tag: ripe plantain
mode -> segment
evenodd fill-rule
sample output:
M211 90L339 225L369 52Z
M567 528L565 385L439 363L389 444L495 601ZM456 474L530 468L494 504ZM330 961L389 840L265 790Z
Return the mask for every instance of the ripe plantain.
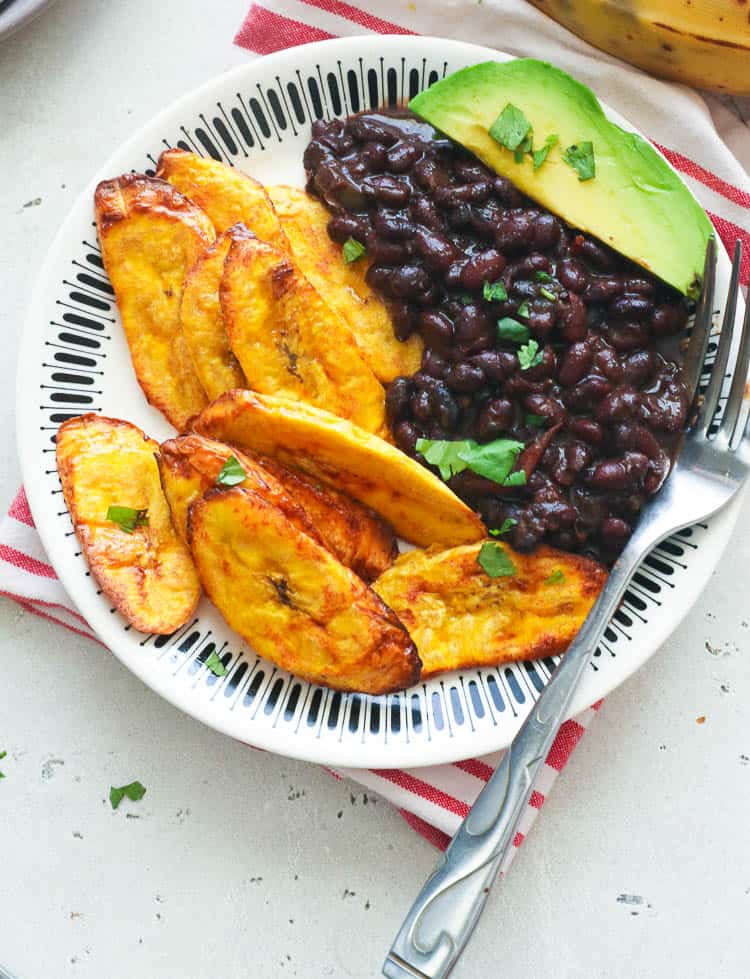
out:
M179 314L185 276L214 238L213 227L203 211L164 181L137 174L126 174L120 177L101 182L95 192L96 223L105 267L114 289L135 372L148 401L162 412L174 427L181 430L189 418L200 410L207 402L181 331Z
M365 507L333 489L324 487L310 478L266 457L258 458L223 443L196 435L189 435L164 442L159 450L158 463L163 485L177 530L187 541L187 518L190 505L216 484L217 479L227 459L234 454L245 474L244 480L237 484L250 489L282 511L289 521L332 553L335 557L365 580L372 580L390 566L397 553L396 541L392 529Z
M57 463L65 500L71 515L77 537L92 574L110 600L132 626L142 632L170 634L193 614L200 595L200 587L189 552L173 527L168 505L161 488L154 454L159 445L130 423L89 413L67 421L59 429L56 442ZM141 515L130 532L108 518L109 507L127 508Z
M592 560L542 545L531 555L521 555L494 541L489 547L503 549L516 573L491 579L477 561L482 542L442 551L435 549L405 553L372 586L399 617L414 640L423 665L423 677L449 670L498 665L509 661L538 658L563 652L581 627L605 581L606 569Z
M422 546L437 544L447 547L481 539L486 532L481 520L442 482L428 470L384 440L331 413L301 403L246 391L235 390L227 393L203 411L194 421L194 430L200 434L227 442L273 458L347 494L373 510L387 521L400 537Z
M382 694L410 686L419 677L419 660L412 642L394 614L370 588L312 538L301 532L280 510L253 491L238 486L228 490L212 489L190 506L188 536L200 578L206 592L230 626L262 656L305 679L339 689Z

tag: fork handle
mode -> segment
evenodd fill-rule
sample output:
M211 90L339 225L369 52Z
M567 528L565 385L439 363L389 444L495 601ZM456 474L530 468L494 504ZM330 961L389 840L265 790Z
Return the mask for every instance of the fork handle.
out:
M644 542L638 530L614 566L592 610L500 762L409 911L384 964L383 975L390 979L443 979L449 975L475 928L492 884L509 853L537 775L564 720L581 677L644 552Z

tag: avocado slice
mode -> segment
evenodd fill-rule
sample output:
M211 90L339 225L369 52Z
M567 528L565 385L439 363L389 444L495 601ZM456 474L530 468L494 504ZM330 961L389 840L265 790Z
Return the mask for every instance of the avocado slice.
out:
M410 109L455 141L463 145L501 175L508 177L520 190L576 228L591 234L687 295L695 296L698 292L711 225L706 213L667 163L644 139L609 122L593 92L557 67L534 59L518 59L503 63L487 62L453 73L409 101ZM534 150L542 149L548 135L560 137L536 171L530 153L515 153L490 136L489 131L508 104L520 110L532 126ZM579 180L579 172L563 159L567 148L585 146L587 140L593 145L595 176Z

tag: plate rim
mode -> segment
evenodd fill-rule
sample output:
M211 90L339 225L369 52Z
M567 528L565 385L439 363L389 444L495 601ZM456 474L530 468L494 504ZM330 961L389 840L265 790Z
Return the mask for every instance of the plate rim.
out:
M187 714L239 741L289 757L348 768L401 767L417 768L491 753L505 748L527 714L522 709L508 726L488 729L487 733L473 732L478 747L467 750L467 738L420 745L396 743L319 742L313 737L284 740L277 736L265 737L265 730L250 731L253 741L245 741L224 719L229 710L218 717L207 708L213 701L187 700L168 672L149 672L146 658L139 664L128 650L118 650L118 634L96 596L72 596L78 575L68 570L58 550L62 545L44 511L41 487L35 486L37 455L26 433L31 418L25 413L24 370L27 363L37 365L33 354L38 336L34 324L48 294L42 289L84 208L91 208L91 197L97 182L122 165L116 161L133 154L150 132L155 131L176 114L217 90L223 91L237 79L265 70L271 75L275 66L293 60L298 48L291 48L239 65L198 85L165 106L120 144L80 192L48 249L37 276L24 321L16 375L16 431L23 483L41 542L63 587L102 643L130 671L155 692ZM669 615L656 615L646 651L628 650L628 668L601 686L597 699L601 699L630 678L677 628L707 584L726 547L741 506L740 498L710 521L712 534L705 547L705 574L689 576L680 586L684 602ZM509 60L516 57L495 49L439 37L390 35L377 38L382 48L399 50L404 44L435 56L435 47L481 59ZM323 62L332 50L345 54L372 43L372 35L359 35L304 44L305 56L319 54ZM579 689L568 712L570 718L592 705L584 683ZM603 100L599 100L608 116L632 131L641 132ZM728 266L728 258L723 247L719 249L719 262ZM504 732L503 738L491 737L495 731Z

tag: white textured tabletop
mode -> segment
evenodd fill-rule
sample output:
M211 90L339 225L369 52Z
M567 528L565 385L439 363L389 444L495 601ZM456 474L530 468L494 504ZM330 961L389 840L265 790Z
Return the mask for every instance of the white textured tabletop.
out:
M159 699L98 646L63 631L0 598L0 752L6 750L0 783L0 962L23 979L148 979L376 977L395 930L437 854L386 804L312 766L251 750L202 727ZM670 976L745 979L750 975L750 831L750 608L747 566L750 555L750 510L747 506L724 561L695 608L657 657L608 700L559 781L502 889L495 893L455 979L663 979ZM13 425L14 362L23 315L43 255L82 185L127 135L177 95L246 58L230 41L245 9L242 3L63 0L0 47L0 320L4 347L0 363L0 508L8 506L19 481ZM110 810L108 788L135 779L148 786L145 799Z

